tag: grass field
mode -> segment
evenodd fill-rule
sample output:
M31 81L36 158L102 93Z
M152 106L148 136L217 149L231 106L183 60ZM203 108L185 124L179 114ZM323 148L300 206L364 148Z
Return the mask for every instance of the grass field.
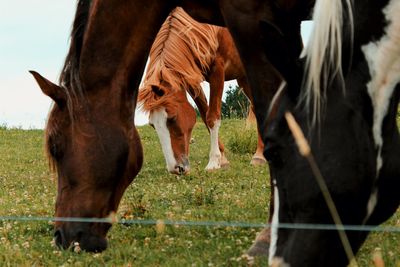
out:
M266 222L270 192L268 171L266 167L249 167L250 154L235 154L228 151L227 156L231 163L228 169L208 173L203 170L207 163L209 138L207 132L199 122L194 129L194 142L191 146L191 174L183 177L168 174L155 131L147 125L139 128L145 155L144 166L132 185L126 191L117 216L129 219L163 219L197 221L237 221L253 223L262 223ZM260 229L247 229L228 227L166 226L161 232L153 226L126 225L114 225L109 233L109 249L100 254L66 251L60 251L52 245L53 224L49 222L30 222L6 221L0 223L0 266L176 266L247 266L247 260L241 256L251 244L256 234ZM0 216L52 216L54 211L56 184L49 170L43 151L43 133L40 129L27 131L2 127L0 133ZM400 266L400 234L378 233L372 234L357 257L360 266L373 266L371 259L374 252L381 251L387 266ZM244 129L244 121L230 120L223 123L221 131L222 140L226 143L238 134L238 129ZM386 223L389 225L400 226L400 211ZM255 265L266 265L266 259L257 259Z

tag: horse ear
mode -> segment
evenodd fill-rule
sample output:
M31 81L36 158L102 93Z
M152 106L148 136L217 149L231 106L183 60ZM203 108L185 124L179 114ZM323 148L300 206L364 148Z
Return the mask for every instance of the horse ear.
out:
M59 86L53 83L42 76L38 73L34 71L30 70L32 71L29 71L33 76L44 94L50 97L57 105L61 107L62 106L66 103L67 97L63 89Z
M165 96L165 90L163 88L156 86L152 86L152 88L151 86L152 90L157 96L162 97L164 94Z

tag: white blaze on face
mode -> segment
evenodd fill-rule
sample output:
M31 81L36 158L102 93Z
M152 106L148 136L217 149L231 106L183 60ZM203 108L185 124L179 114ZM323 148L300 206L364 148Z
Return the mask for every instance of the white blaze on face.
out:
M171 141L169 130L167 126L167 121L168 115L165 109L166 108L162 108L151 112L149 117L149 121L154 127L158 135L166 162L168 171L173 172L177 163L173 151Z
M218 135L221 122L220 120L216 120L214 124L213 128L210 129L210 147L209 162L206 167L206 170L212 170L221 168L221 153L219 149L218 139Z
M389 103L395 87L400 81L400 1L396 0L391 0L384 11L388 25L382 38L378 41L369 43L362 48L368 63L371 79L367 85L369 94L373 105L373 137L378 151L377 160L377 172L376 177L378 178L380 170L383 164L381 155L381 151L383 143L382 130L383 121L388 111ZM369 200L367 219L370 215L375 207L378 192L375 189Z
M274 209L271 226L271 241L269 249L269 265L272 265L276 252L278 238L278 234L279 214L279 194L278 189L276 185L276 180L273 181L274 187L274 192L273 190L274 200Z

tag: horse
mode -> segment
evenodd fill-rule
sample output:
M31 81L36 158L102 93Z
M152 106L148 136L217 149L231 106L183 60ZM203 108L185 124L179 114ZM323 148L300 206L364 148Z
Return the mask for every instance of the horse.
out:
M268 88L272 75L269 71L273 66L290 85L295 80L298 70L297 57L301 50L300 22L309 16L313 0L289 0L267 1L256 0L210 1L187 0L171 1L150 0L144 1L100 0L78 0L72 29L70 47L60 77L59 85L51 82L37 72L31 71L43 93L51 98L54 103L49 115L45 131L46 149L49 160L57 178L57 191L55 213L57 217L104 218L117 211L122 195L139 171L143 160L142 148L134 123L134 118L138 89L150 49L158 31L170 12L177 6L181 6L195 19L201 22L224 26L229 29L240 55L252 93L259 130L264 140L268 107L274 92L262 88ZM97 223L57 220L55 224L55 244L65 249L78 242L82 250L100 252L107 248L106 234L111 227L111 223Z
M196 121L194 114L194 109L179 90L187 91L195 102L202 119L210 133L210 155L206 170L214 170L230 164L225 156L223 143L219 139L218 134L221 121L221 102L224 80L237 79L246 96L251 100L251 94L239 56L232 39L227 29L221 27L195 22L183 9L178 7L172 11L162 26L150 51L150 57L143 85L139 90L138 102L142 105L142 109L149 114L149 123L157 131L169 172L175 174L186 174L189 170L189 147L192 130ZM267 162L263 156L263 144L259 135L257 149L250 164L259 165ZM210 83L210 107L209 107L200 83L205 80ZM277 76L276 81L279 87L280 80Z
M281 223L297 224L333 224L338 219L345 225L379 225L388 219L399 208L400 198L398 191L400 184L400 138L396 118L400 97L400 2L393 0L374 0L370 1L354 0L317 0L314 10L314 30L301 62L305 78L276 93L276 99L271 103L266 134L263 139L265 144L265 155L268 161L274 185L274 212L272 216L271 242L269 248L270 263L277 259L282 264L293 266L347 266L367 237L368 231L287 229L278 227ZM288 112L292 114L307 138L309 146L303 144L300 151L290 128L289 121L290 116ZM328 190L335 205L338 216L328 208L324 195ZM321 189L315 177L321 176L327 189Z

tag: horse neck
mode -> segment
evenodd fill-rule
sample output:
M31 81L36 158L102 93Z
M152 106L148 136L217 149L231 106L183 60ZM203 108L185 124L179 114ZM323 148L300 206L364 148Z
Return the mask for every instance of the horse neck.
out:
M145 65L151 44L160 26L168 14L168 4L154 0L148 0L145 5L136 1L124 1L122 4L117 1L94 1L90 11L90 15L85 34L80 59L80 67L79 71L84 90L88 92L92 91L111 90L119 90L131 96L135 96ZM151 8L151 12L145 16L140 15L145 8ZM110 12L115 19L110 23ZM125 10L131 10L128 15ZM141 26L146 24L146 28Z

